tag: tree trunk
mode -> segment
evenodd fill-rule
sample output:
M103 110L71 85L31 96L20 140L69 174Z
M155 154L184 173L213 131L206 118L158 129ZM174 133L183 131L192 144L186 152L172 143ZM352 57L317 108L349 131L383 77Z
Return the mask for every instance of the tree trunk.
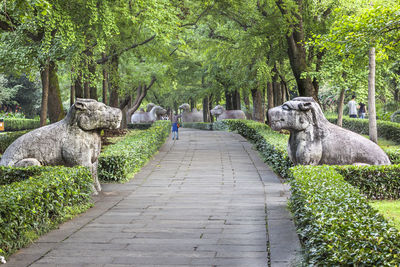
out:
M56 62L51 61L49 64L49 80L48 103L48 113L50 121L50 123L53 123L58 121L64 118L65 114L64 113L61 97L61 95L58 78L57 73L57 67L55 63Z
M190 105L190 110L192 111L196 106L196 104L193 98L192 97L189 99Z
M89 85L89 92L90 98L95 100L98 101L98 97L96 83L95 85L96 73L96 64L93 57L93 52L91 48L87 54L88 56L88 69L89 75L88 79Z
M84 93L82 81L82 75L80 71L79 71L76 78L75 79L74 85L75 89L75 94L76 98L84 98Z
M287 91L287 90L285 82L282 79L280 83L281 93L281 103L283 103L287 101L289 97L288 98Z
M253 120L258 121L264 123L265 121L265 111L263 98L263 94L261 90L255 89L253 89L251 90L253 102Z
M273 84L272 82L273 88L273 94L274 106L278 106L282 104L282 98L281 93L282 95L281 85L277 80L277 76L276 74L273 78Z
M85 81L84 84L84 98L90 98L90 92L89 85L89 81Z
M211 123L215 122L214 121L214 117L211 115L211 111L213 108L213 99L214 95L212 93L209 97L209 111L208 115Z
M47 115L48 98L49 86L49 65L47 62L47 64L41 72L42 90L42 100L41 104L40 121L40 125L41 127L46 125Z
M226 105L226 110L233 110L233 103L232 92L229 91L229 89L225 89L225 93Z
M240 92L237 90L235 90L232 95L232 99L233 107L234 110L241 110L241 105Z
M210 122L209 115L209 100L208 96L205 96L203 99L203 121L206 122Z
M370 140L376 143L377 143L378 139L377 134L376 113L375 104L375 69L376 65L375 60L375 47L371 47L369 54L369 66L368 87L368 93L369 125L369 134Z
M247 90L243 90L242 94L243 96L243 101L245 105L246 113L245 111L246 117L246 118L250 120L252 119L252 115L250 109L250 102L249 95Z
M73 80L71 78L70 94L70 106L72 106L75 102L75 97L76 99L75 92L75 83L71 81Z
M107 99L108 101L107 97L108 85L108 74L106 69L104 66L103 70L103 74L102 89L102 102L105 104L107 104Z
M343 108L344 104L345 88L341 89L340 94L337 105L338 105L337 111L338 115L337 124L338 126L342 127L343 117Z
M274 103L273 90L273 84L272 82L268 82L267 85L267 96L268 106L268 110L274 107Z
M113 56L111 62L111 67L110 88L111 92L110 93L110 101L109 105L112 107L118 107L119 105L118 85L119 77L118 68L119 60L118 56Z

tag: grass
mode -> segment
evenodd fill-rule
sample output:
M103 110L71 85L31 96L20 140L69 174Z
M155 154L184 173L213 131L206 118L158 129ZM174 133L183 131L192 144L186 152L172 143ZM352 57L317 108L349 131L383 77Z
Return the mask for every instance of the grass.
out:
M372 207L379 211L379 213L383 215L388 221L392 222L393 226L400 230L400 200L383 200L379 201L371 201L370 204Z
M394 141L382 138L378 138L378 145L383 148L392 147L396 147L400 148L400 145L397 145ZM369 139L369 136L367 135L361 135L364 137L368 139Z

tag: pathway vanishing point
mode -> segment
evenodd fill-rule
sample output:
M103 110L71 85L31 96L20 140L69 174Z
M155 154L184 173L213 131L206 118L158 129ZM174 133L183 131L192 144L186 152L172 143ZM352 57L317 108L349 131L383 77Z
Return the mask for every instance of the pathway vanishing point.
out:
M104 184L102 194L97 197L95 207L78 217L61 225L59 229L53 231L42 237L29 247L21 250L11 257L5 267L16 266L162 266L240 266L247 267L270 266L290 266L295 262L300 246L291 217L287 209L288 186L281 183L277 177L259 157L257 152L252 149L252 145L239 135L227 132L180 129L180 140L174 141L168 140L157 155L127 184Z

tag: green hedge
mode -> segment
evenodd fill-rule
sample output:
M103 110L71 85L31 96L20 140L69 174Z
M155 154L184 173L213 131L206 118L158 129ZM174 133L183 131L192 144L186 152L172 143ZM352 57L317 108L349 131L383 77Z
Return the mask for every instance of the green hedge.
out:
M386 166L335 166L337 171L344 177L347 182L356 187L360 189L361 193L366 196L370 199L400 199L400 165L390 165Z
M8 184L25 180L33 176L39 175L43 171L43 167L36 167L38 166L30 167L17 167L9 168L11 167L0 166L0 185L4 185Z
M395 228L391 227L385 219L375 210L369 206L365 197L361 196L356 188L347 183L341 175L335 170L336 166L297 166L291 170L294 178L290 181L292 193L290 203L290 207L294 215L299 234L304 246L306 259L310 265L335 266L396 266L400 265L400 234Z
M40 126L40 119L35 119L15 118L4 118L4 121L5 131L18 131L32 129L39 128Z
M29 243L43 233L53 228L66 217L80 209L87 209L90 205L92 182L92 178L90 172L87 168L81 167L68 168L64 167L44 167L28 168L25 173L21 168L3 167L0 172L7 174L13 179L21 174L28 176L31 171L37 175L25 180L7 185L0 186L0 249L8 255ZM14 174L11 173L15 170Z
M187 128L191 128L203 130L213 130L213 125L212 123L198 122L184 122L182 126L182 127Z
M129 123L131 124L127 124L127 128L130 129L145 130L149 129L152 125L152 123L141 123L133 124Z
M1 133L0 136L0 154L4 153L4 152L10 144L14 142L17 138L27 133L32 130L26 130L22 131L13 132Z
M378 136L379 137L394 141L398 144L400 144L400 124L392 122L387 121L377 120ZM354 119L346 117L343 117L343 121L342 125L344 129L345 128L357 133L362 134L369 135L369 123L368 119ZM337 122L337 117L326 117L330 122L336 124Z
M107 146L104 151L100 155L99 160L98 171L99 179L106 182L125 181L129 180L133 174L137 172L151 157L161 146L165 141L171 130L171 125L170 121L155 121L149 130L137 131L133 131L127 134L123 139L112 145Z

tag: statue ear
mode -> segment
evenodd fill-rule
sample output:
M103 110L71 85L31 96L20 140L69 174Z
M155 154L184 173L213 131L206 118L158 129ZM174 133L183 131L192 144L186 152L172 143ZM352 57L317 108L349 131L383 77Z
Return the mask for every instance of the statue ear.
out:
M310 102L303 102L298 104L300 105L298 106L301 111L309 111L312 107L312 103Z
M86 110L87 108L87 107L86 103L81 101L77 100L74 105L74 107L78 110Z

